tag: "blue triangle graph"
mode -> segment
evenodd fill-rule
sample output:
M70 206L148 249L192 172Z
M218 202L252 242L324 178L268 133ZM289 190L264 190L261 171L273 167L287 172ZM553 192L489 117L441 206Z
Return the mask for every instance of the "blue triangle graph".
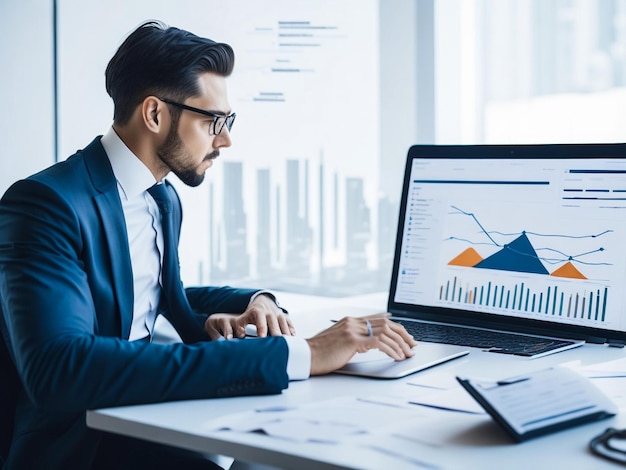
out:
M538 274L550 274L539 259L537 254L530 242L525 233L524 233L508 244L504 245L502 249L473 266L477 268L492 269L508 271L533 273Z

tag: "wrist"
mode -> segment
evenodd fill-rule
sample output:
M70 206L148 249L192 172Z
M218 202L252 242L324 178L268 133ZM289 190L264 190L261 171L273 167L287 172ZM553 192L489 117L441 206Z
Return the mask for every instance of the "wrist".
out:
M281 306L278 300L274 294L269 291L264 290L260 290L253 295L250 300L250 304L252 304L257 298L262 297L267 298L272 301L273 304L281 310L284 314L288 314L288 310Z

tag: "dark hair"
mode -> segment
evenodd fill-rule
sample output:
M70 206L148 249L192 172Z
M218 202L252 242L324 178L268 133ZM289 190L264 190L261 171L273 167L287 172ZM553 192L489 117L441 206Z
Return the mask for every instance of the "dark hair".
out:
M137 105L150 95L161 96L176 100L183 101L189 97L198 95L197 80L199 73L212 72L225 77L231 75L234 65L234 51L228 44L218 43L206 38L199 37L190 32L166 25L157 21L149 21L142 24L126 38L108 64L105 73L107 92L114 101L114 123L122 125L127 123Z

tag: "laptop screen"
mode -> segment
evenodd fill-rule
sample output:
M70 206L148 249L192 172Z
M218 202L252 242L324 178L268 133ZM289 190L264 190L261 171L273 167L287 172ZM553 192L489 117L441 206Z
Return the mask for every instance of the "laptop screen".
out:
M562 335L570 337L608 339L626 339L626 146L621 144L581 145L457 146L415 146L410 149L406 167L389 304L389 309L433 320Z

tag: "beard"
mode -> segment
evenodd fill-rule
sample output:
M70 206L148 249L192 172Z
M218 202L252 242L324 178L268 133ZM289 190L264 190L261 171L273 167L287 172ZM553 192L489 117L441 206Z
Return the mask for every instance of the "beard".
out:
M195 187L201 184L205 177L204 173L198 174L196 166L190 166L193 159L186 149L178 134L178 122L173 122L165 141L156 151L157 155L182 182L191 187Z

